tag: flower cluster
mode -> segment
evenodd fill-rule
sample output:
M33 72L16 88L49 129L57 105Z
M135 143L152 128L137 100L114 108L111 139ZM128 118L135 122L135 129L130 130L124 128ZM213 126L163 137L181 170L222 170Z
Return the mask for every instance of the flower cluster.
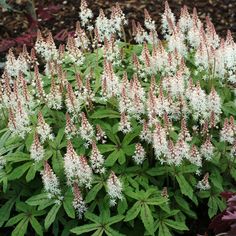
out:
M83 218L82 217L84 213L87 209L86 205L82 197L82 195L78 186L76 183L74 183L73 190L74 195L73 206L76 210L79 218Z
M35 133L34 138L33 144L32 144L30 152L31 154L31 159L32 159L36 162L38 162L42 160L43 160L45 152L44 153L44 149L43 147L40 143L39 138L37 133Z
M49 162L45 162L44 165L44 169L41 173L44 186L45 190L48 194L49 198L56 197L60 198L59 199L60 201L61 195L61 191L59 185L59 181L57 177L53 171L51 167L48 163Z
M133 158L134 162L138 165L142 164L145 158L146 153L144 149L140 143L139 143L137 144L136 144L135 148L135 152L132 158Z
M111 173L107 181L107 184L108 194L110 197L110 205L112 206L116 205L116 203L117 199L118 199L122 200L123 196L122 195L122 185L120 181L117 177L114 172L111 172Z

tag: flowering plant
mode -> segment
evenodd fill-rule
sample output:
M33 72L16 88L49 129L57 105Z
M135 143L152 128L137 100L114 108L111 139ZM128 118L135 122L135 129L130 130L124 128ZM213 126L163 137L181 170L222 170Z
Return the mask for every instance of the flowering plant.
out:
M68 235L72 232L78 235L134 235L151 235L170 236L189 230L189 222L199 218L198 205L208 206L208 217L212 217L225 208L225 203L219 195L224 189L235 190L233 183L236 178L236 166L235 161L236 145L235 106L236 46L229 31L225 40L218 36L211 21L207 18L205 29L195 10L190 15L186 7L182 8L180 19L176 19L166 2L162 20L162 28L165 41L159 41L156 29L156 24L146 10L144 25L132 21L134 44L126 43L125 28L127 20L118 4L112 8L112 15L108 18L102 10L94 22L93 15L86 2L82 1L81 5L80 20L77 24L75 34L69 37L66 45L56 46L51 33L45 39L39 30L35 46L29 55L25 47L17 59L10 49L7 59L5 70L2 76L0 94L1 121L0 126L0 181L2 185L0 196L3 203L0 209L0 225L12 231L12 235L23 235L34 230L36 234L42 235L46 232L56 235Z

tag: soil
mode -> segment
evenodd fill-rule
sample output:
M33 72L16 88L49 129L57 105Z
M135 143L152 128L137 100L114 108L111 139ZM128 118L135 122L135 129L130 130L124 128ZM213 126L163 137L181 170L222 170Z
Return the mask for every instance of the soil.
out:
M30 47L33 45L35 39L37 26L46 34L50 29L58 43L65 42L68 33L74 30L76 21L79 19L79 15L80 1L76 0L35 0L35 6L37 18L37 22L32 19L29 15L27 0L8 0L9 5L13 7L14 11L7 11L0 7L0 59L4 60L5 55L10 47L15 47L15 51L19 51L24 43ZM190 13L195 5L202 20L204 20L207 15L212 19L217 31L221 36L226 35L227 28L233 32L233 35L236 39L236 0L169 0L169 4L171 8L178 17L180 13L180 9L184 4L188 6ZM164 9L164 0L125 0L121 1L109 0L98 0L96 1L88 0L89 7L93 10L95 16L97 16L99 12L99 8L103 8L106 14L109 14L111 6L118 2L128 18L130 23L132 19L143 22L143 11L146 7L152 17L156 21L158 26L160 26L160 17Z

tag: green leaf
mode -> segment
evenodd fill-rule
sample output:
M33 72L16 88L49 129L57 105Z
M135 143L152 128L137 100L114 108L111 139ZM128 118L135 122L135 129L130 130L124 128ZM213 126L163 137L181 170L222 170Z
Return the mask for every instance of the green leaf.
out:
M154 221L151 210L150 209L148 205L147 204L143 204L141 208L141 215L140 213L141 219L142 221L146 230L152 235L154 234Z
M29 198L26 202L28 204L32 206L36 206L42 204L42 203L44 204L46 199L47 202L48 200L48 194L46 193L42 193L37 195L36 195Z
M180 166L180 169L181 173L194 173L197 171L198 167L195 165L191 165L193 164L189 165L184 165Z
M87 194L85 200L86 203L88 203L92 201L96 198L98 192L102 189L103 185L102 183L99 183L95 185Z
M52 165L53 169L55 172L57 176L62 176L63 174L64 169L64 165L63 158L60 151L58 150L54 152L52 159Z
M90 236L103 236L104 235L103 232L104 234L104 229L101 227L99 227L98 230L97 230Z
M66 193L63 200L63 206L66 212L69 217L74 219L75 217L75 212L74 208L72 204L73 199L73 195L70 189L66 192Z
M88 211L86 211L85 216L86 218L96 223L101 223L102 221L102 219L98 216Z
M180 187L181 193L187 196L191 199L192 199L193 195L193 190L191 186L184 177L183 175L176 175L176 178L178 183Z
M20 152L17 152L9 154L6 156L7 162L11 162L15 163L17 162L26 161L30 160L29 154L24 153Z
M22 219L19 223L14 230L11 235L14 236L24 236L26 233L29 221L29 219L30 218L26 217Z
M96 146L98 147L98 148L101 153L102 154L113 151L116 149L116 146L112 144L101 144Z
M31 166L28 171L26 177L26 181L29 182L34 179L36 172L35 166Z
M208 204L208 208L209 206L208 210L208 214L210 218L211 218L216 215L218 210L217 199L216 197L212 197L212 195L209 199Z
M167 226L163 223L160 223L159 228L158 236L172 236L172 235L169 230Z
M139 200L143 197L139 194L141 193L138 193L131 191L128 189L129 190L125 190L125 194L130 197L137 200Z
M127 146L123 146L122 149L127 156L133 156L135 151L135 144L131 144Z
M175 199L177 203L178 204L180 209L181 209L187 214L193 218L195 218L196 220L197 216L196 213L190 209L189 204L183 197L176 194L175 197Z
M128 211L126 214L126 216L124 220L125 221L129 221L135 219L138 215L141 209L140 204L140 203L138 200Z
M116 150L115 151L111 153L105 161L105 165L108 167L110 167L114 165L117 160L119 156L118 153L120 151Z
M65 132L64 126L63 128L61 128L58 132L57 137L56 135L55 142L58 147L61 143L63 139Z
M219 172L218 171L214 171L210 176L210 180L216 188L217 188L221 191L223 191L223 185L222 187L223 180Z
M55 204L55 199L46 199L39 204L41 205L38 205L38 210L42 210L54 204Z
M165 219L164 221L166 225L167 225L174 229L179 230L188 230L188 228L185 224L184 222L181 222L168 219Z
M127 210L128 206L126 199L127 198L123 198L121 202L120 200L118 203L117 209L119 214L122 214Z
M32 165L32 162L28 162L24 164L20 166L19 166L12 171L8 177L9 180L19 179Z
M16 198L14 197L10 199L0 208L0 223L3 222L4 222L9 219L11 210L16 200Z
M108 227L109 226L118 222L123 221L121 220L125 217L122 215L115 215L117 216L110 217L108 222L107 223Z
M110 227L105 227L105 233L109 236L124 236L126 235L122 234L115 230Z
M25 140L25 143L27 151L30 151L30 148L33 142L34 135L34 131L31 131L27 136Z
M164 203L168 202L168 199L163 197L156 197L154 198L150 198L145 201L148 205L162 205Z
M155 167L148 170L145 172L151 176L160 176L166 174L168 171L168 167L166 166L163 166L159 167Z
M45 219L44 225L46 230L47 229L48 229L54 221L59 210L61 206L61 204L55 204L50 210L47 215Z
M124 164L126 160L125 155L122 149L120 150L119 150L117 154L118 156L118 161L120 165Z
M4 148L7 141L10 137L11 136L11 132L12 131L8 130L0 137L0 145L1 149L3 146Z
M5 226L7 227L12 226L17 223L25 217L25 213L21 213L13 217L8 220Z
M222 211L226 209L226 206L225 201L221 200L218 196L216 199L218 207L219 207L220 211Z
M236 169L232 167L230 170L230 173L234 180L236 181Z
M81 226L76 227L69 231L72 231L70 232L77 234L75 235L79 235L93 231L98 229L100 225L95 223L91 224L88 224Z
M131 141L135 138L139 136L141 129L140 127L137 128L133 130L133 131L126 134L122 142L122 146L126 146L130 144Z
M109 109L100 109L96 111L90 116L91 119L95 119L110 118L120 118L120 113L116 111Z
M30 222L33 228L37 234L41 236L42 234L43 236L43 232L42 227L38 221L33 215L30 219Z

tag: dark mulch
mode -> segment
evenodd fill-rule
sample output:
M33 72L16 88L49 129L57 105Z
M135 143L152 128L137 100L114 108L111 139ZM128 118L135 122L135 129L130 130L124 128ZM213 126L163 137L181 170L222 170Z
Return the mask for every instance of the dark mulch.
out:
M11 47L21 48L22 44L25 43L30 46L33 44L35 38L35 34L37 26L46 34L48 30L52 31L58 42L63 42L66 38L66 32L74 30L75 23L78 19L79 13L80 1L76 0L35 0L36 7L36 11L38 19L37 25L34 21L27 16L27 10L28 6L25 0L9 0L14 7L17 11L11 12L5 11L0 7L0 58L4 57L7 50ZM234 0L169 0L169 4L174 12L178 16L180 13L180 7L186 4L189 8L190 12L195 5L202 20L204 20L207 14L209 15L216 27L217 31L220 35L225 35L228 28L233 32L234 38L236 35L236 1ZM153 18L160 27L160 17L163 11L164 0L125 0L123 1L118 1L124 11L129 19L129 20L134 19L139 21L143 21L143 14L144 8L147 8ZM88 0L89 5L92 9L95 15L98 15L99 8L103 8L108 15L111 7L117 1L111 0L98 0L96 1ZM15 3L20 1L20 4Z

